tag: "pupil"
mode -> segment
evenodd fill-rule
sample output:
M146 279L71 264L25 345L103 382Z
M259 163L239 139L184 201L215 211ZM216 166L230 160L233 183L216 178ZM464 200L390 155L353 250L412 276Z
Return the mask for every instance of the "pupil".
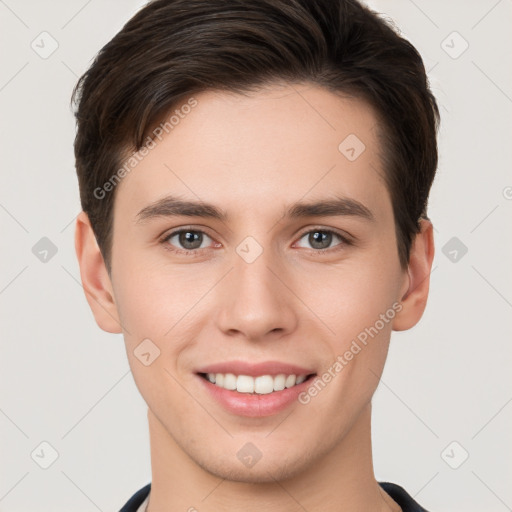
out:
M318 231L310 234L310 242L311 246L315 248L320 249L328 248L331 242L332 237L331 233L322 232Z
M196 249L200 247L202 242L202 235L199 233L191 231L186 231L181 233L180 232L179 241L182 246L188 249Z

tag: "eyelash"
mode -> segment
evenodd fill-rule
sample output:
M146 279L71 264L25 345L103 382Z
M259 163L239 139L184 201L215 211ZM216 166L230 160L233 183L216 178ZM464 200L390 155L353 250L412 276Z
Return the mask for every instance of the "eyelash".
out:
M200 255L201 251L211 249L211 247L194 249L180 249L173 246L168 241L175 236L185 232L189 232L200 233L208 237L213 240L207 233L201 230L192 228L180 228L164 236L160 241L166 250L170 251L176 254L181 254L190 257L195 257ZM345 246L353 245L353 242L347 237L336 231L331 229L314 228L304 232L299 236L298 241L302 239L306 235L316 232L331 234L339 238L341 242L333 247L322 249L315 249L301 248L316 255L334 252L341 249Z

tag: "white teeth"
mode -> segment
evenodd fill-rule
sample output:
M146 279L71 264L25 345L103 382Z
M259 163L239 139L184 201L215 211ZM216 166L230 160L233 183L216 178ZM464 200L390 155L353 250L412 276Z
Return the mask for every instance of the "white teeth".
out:
M274 378L274 391L279 391L285 389L286 375L282 374L280 374L275 377Z
M237 378L237 382L236 389L238 392L245 393L253 393L254 391L254 378L247 376L243 375L239 375Z
M263 376L259 376L254 379L254 391L259 394L268 394L273 392L274 380L270 375L265 375Z
M237 387L237 378L234 374L228 373L229 374L225 374L224 379L223 387L226 389L231 390L235 390Z
M287 376L285 383L285 387L288 388L289 388L295 385L296 383L296 376L292 374L292 375Z
M274 377L270 375L264 375L255 377L243 375L235 375L231 373L224 374L220 373L209 373L205 375L209 381L217 386L221 387L228 390L235 390L240 393L270 394L275 391L281 391L286 388L290 388L296 385L300 384L306 380L307 375L291 375L279 374Z

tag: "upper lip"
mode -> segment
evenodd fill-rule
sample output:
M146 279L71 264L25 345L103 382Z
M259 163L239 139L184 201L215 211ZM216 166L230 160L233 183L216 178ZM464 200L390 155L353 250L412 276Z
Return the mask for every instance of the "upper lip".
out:
M281 374L290 375L308 375L316 373L312 370L292 364L276 361L268 361L256 363L251 363L243 361L227 361L209 365L198 369L196 373L212 373L214 374L219 373L224 374L231 373L237 375L245 375L254 377L264 375L277 375Z

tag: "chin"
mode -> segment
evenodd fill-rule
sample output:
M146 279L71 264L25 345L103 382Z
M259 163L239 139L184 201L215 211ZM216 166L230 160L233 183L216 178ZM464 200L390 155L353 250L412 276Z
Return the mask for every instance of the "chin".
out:
M283 481L294 477L307 469L307 464L302 454L302 465L298 461L282 460L265 460L265 454L253 467L246 467L237 458L235 464L231 459L227 461L211 460L207 461L197 460L195 461L201 468L215 477L224 479L233 482L260 484L268 483L273 484L277 481Z

